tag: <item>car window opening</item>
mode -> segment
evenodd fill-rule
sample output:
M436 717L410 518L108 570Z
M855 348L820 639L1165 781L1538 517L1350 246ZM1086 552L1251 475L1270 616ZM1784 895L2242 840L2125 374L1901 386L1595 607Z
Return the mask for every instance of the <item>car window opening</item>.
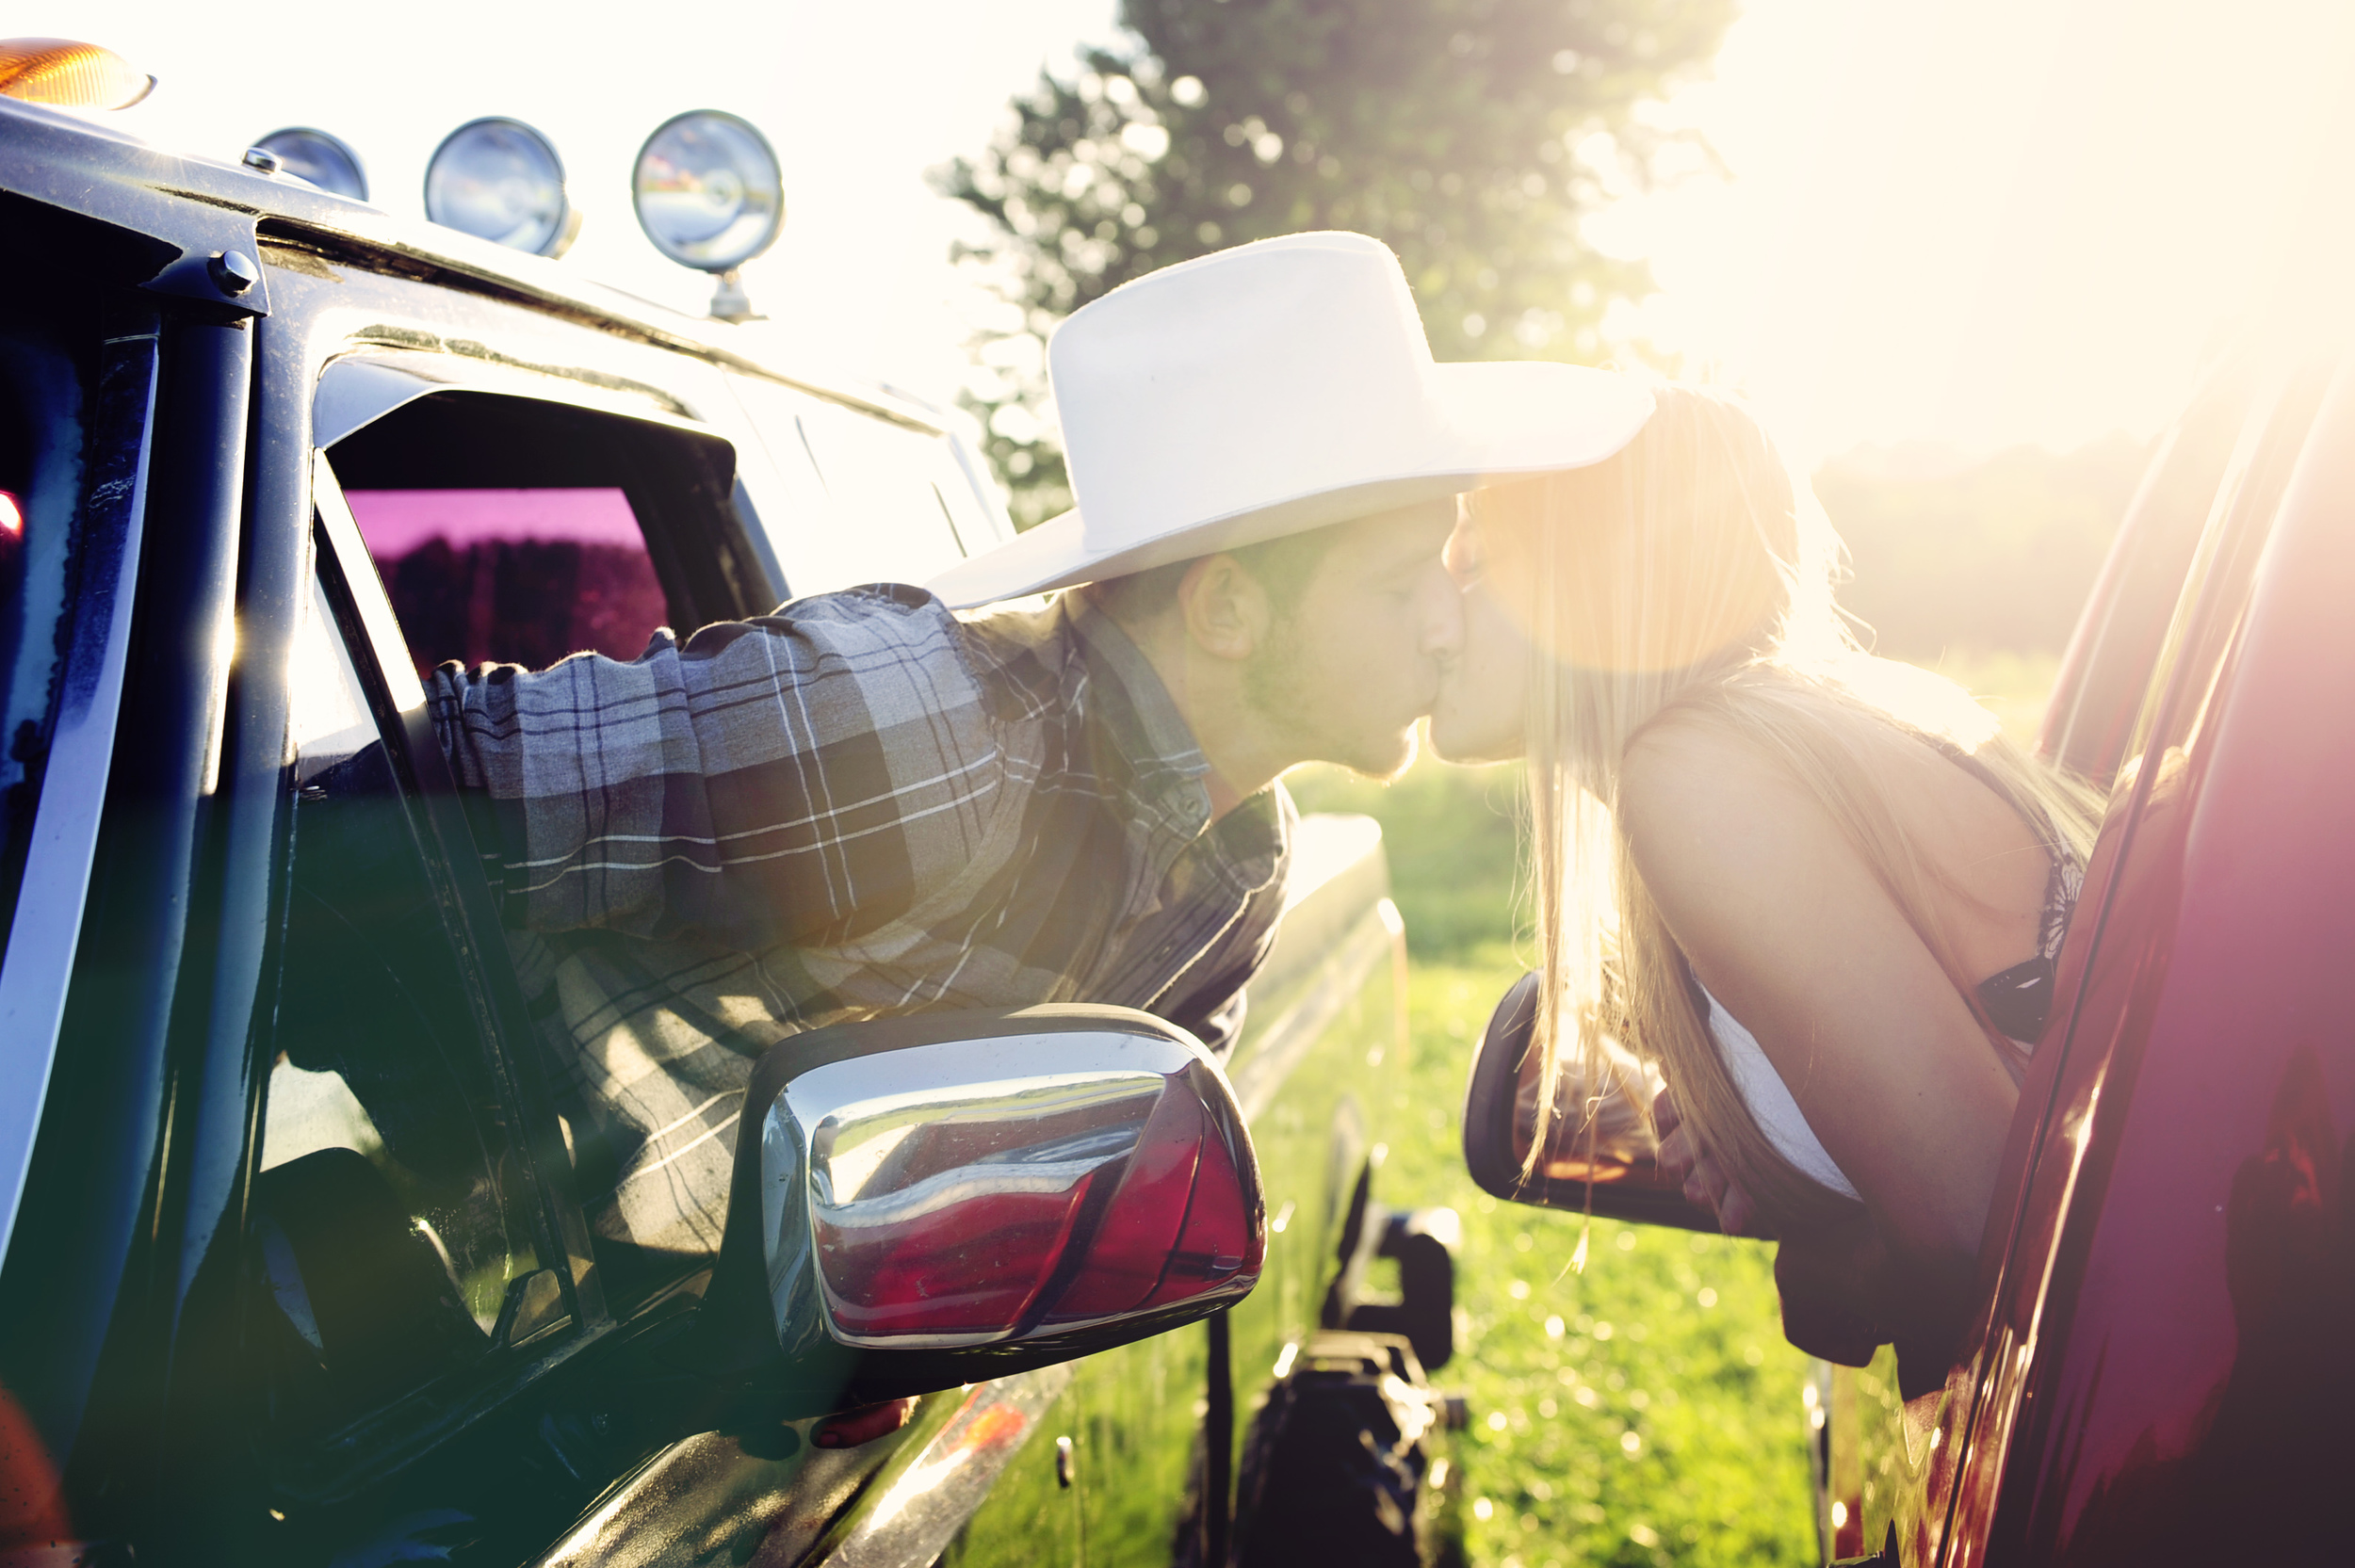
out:
M514 662L538 670L583 650L627 662L641 655L654 630L671 621L667 601L625 493L615 486L556 489L443 490L347 490L345 493L422 674L443 660Z
M734 504L734 454L724 442L658 424L528 397L447 390L415 399L335 443L328 456L383 584L420 677L444 661L516 663L538 670L581 651L635 660L658 628L670 625L683 637L706 622L770 608L768 574L743 538Z

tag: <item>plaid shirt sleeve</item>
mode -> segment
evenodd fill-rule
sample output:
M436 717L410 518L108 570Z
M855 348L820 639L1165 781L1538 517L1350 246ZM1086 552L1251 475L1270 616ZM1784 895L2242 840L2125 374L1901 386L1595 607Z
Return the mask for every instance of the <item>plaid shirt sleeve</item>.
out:
M917 589L881 585L801 600L768 617L705 627L681 645L664 630L634 662L579 654L536 674L514 666L441 667L429 683L429 709L440 741L484 826L482 849L510 922L542 931L597 927L651 938L692 933L742 948L843 942L898 916L975 860L996 816L1015 796L992 714L954 619L939 600Z
M1275 918L1258 909L1247 909L1243 917L1222 937L1199 966L1207 973L1155 1001L1153 1010L1194 1034L1215 1056L1226 1057L1240 1038L1247 1014L1247 982L1258 973L1273 946L1276 929Z

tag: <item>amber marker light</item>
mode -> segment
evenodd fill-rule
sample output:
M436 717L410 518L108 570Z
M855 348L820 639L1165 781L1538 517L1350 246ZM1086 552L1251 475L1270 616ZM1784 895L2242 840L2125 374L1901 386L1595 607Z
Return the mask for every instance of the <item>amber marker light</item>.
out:
M154 77L138 71L113 52L100 46L65 40L31 38L0 40L0 94L24 102L72 108L122 109L140 102L154 88Z

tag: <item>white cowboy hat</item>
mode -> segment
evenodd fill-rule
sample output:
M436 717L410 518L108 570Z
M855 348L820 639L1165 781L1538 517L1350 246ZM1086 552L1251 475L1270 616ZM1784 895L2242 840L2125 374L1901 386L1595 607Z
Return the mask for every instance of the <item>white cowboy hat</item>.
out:
M1383 243L1362 234L1328 231L1247 244L1166 268L1124 285L1077 312L1054 333L1048 357L1076 508L934 576L927 586L959 608L1136 572L1526 476L1596 463L1624 447L1653 411L1653 396L1631 377L1536 361L1435 364L1399 262Z

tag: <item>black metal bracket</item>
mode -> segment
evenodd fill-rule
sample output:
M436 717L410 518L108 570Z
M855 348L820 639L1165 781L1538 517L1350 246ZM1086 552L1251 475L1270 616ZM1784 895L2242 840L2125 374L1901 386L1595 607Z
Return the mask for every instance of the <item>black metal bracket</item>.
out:
M1374 1255L1398 1262L1402 1295L1395 1301L1364 1301L1350 1306L1343 1327L1352 1332L1400 1334L1407 1339L1425 1370L1436 1370L1452 1359L1454 1344L1454 1253L1460 1240L1460 1219L1453 1209L1443 1207L1391 1212L1383 1223Z
M269 177L234 166L191 158L56 113L0 100L0 189L138 234L178 251L138 285L149 292L199 302L238 318L268 315L268 282L260 269L256 226L267 192L254 186ZM57 257L57 266L71 267L75 258Z

